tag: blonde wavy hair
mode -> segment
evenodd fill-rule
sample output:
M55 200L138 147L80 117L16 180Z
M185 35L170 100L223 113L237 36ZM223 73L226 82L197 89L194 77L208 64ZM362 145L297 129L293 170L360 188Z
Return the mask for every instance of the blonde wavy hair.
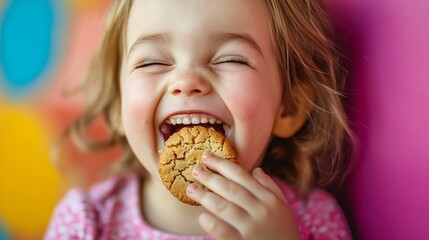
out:
M305 124L293 137L284 139L274 137L269 146L262 167L269 173L283 179L296 189L298 193L303 194L313 187L325 187L334 180L339 179L347 171L348 161L344 153L345 146L351 146L354 141L354 137L347 120L342 103L345 74L337 46L332 40L332 29L326 14L317 0L264 0L269 16L272 44L283 80L283 96L284 116L298 112L298 102L292 90L310 87L314 93L313 97L303 97L312 104ZM124 147L123 162L133 162L135 158L125 137L118 132L116 124L120 114L120 71L125 44L126 28L133 0L117 0L112 3L102 41L89 69L83 89L87 90L89 105L85 113L65 131L64 137L71 137L74 143L81 148L92 150L104 149L119 144ZM110 132L109 140L95 142L86 135L87 127L99 117L103 117Z

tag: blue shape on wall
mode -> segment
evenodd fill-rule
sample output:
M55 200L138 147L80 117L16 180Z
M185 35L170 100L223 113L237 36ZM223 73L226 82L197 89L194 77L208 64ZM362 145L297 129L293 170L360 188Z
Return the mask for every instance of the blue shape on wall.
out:
M5 2L3 12L0 17L0 89L6 90L6 94L10 96L19 96L27 94L39 84L42 79L42 74L52 59L52 54L53 46L57 43L53 43L55 16L59 16L54 11L51 1L47 0L11 0Z
M0 240L6 240L10 239L8 238L4 229L1 223L1 220L0 222Z

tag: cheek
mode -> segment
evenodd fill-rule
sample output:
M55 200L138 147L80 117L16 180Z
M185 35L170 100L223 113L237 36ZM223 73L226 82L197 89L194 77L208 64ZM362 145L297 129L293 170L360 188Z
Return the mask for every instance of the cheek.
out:
M225 101L234 117L234 126L235 130L234 143L237 151L241 160L241 164L245 169L250 170L261 160L265 149L271 137L272 129L278 109L280 105L281 97L280 81L276 82L268 82L264 79L260 78L248 78L238 82L229 88L229 90L224 92L225 96Z
M269 81L264 78L252 78L244 76L242 81L237 81L231 84L231 85L225 93L228 99L226 103L233 113L235 119L238 119L245 123L260 124L269 125L276 115L281 101L281 95L280 82L279 80L273 81Z
M123 126L127 140L136 156L148 171L154 174L156 173L158 157L158 152L156 146L156 135L155 135L153 119L157 101L156 91L149 84L145 84L144 81L138 81L138 79L129 83L123 84L122 99L122 112Z
M149 109L151 108L150 101L148 101L148 97L145 92L138 91L137 88L125 88L126 91L124 91L122 101L122 107L123 111L122 112L124 121L126 122L125 125L130 124L128 125L134 126L138 123L142 123L146 122L150 120L150 113Z
M156 89L157 88L153 81L146 81L140 76L137 73L136 76L130 78L124 81L122 85L122 93L123 117L128 119L133 122L137 122L142 124L147 123L152 121L154 111L158 92Z
M239 94L236 94L232 100L235 104L232 110L237 128L244 137L246 139L254 138L259 139L266 139L271 135L272 129L279 104L277 99L272 91L266 87L257 85L251 86L248 85L241 90Z
M145 136L153 137L153 117L156 106L156 91L153 90L151 86L144 81L137 79L131 80L123 84L122 99L122 116L125 133L131 145L136 145L151 144L152 140Z

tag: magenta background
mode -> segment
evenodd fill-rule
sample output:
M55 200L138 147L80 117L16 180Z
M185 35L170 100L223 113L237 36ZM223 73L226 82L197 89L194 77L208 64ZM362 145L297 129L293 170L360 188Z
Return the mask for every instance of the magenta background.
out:
M351 59L351 84L349 88L350 106L350 114L361 145L355 167L343 190L344 199L342 202L351 223L351 227L357 239L429 239L429 97L429 0L327 0L328 12L333 15L333 21L342 34L340 39L346 51L346 55Z

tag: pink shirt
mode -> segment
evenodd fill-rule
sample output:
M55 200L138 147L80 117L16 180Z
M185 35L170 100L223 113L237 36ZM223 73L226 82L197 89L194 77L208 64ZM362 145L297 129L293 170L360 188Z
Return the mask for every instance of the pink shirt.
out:
M46 233L45 239L156 239L169 240L214 239L208 236L180 236L160 231L147 224L141 213L139 194L139 182L137 176L133 174L126 174L112 177L86 191L79 189L70 190L54 211L53 217ZM347 223L340 208L332 197L324 191L316 190L311 193L306 201L297 197L291 189L280 180L276 181L288 201L296 217L301 233L302 239L351 239Z

